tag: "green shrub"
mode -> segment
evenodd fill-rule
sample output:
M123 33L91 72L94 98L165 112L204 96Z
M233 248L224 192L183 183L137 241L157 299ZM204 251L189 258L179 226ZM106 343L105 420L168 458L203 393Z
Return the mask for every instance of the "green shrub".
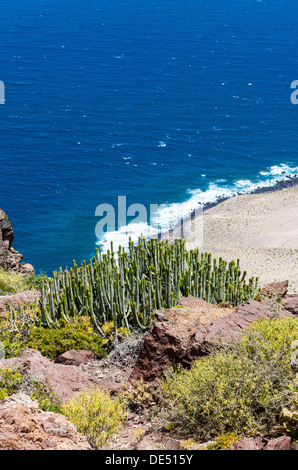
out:
M38 380L32 379L33 391L30 398L37 400L39 404L39 406L42 410L57 413L61 413L61 405L60 400L58 400L53 391L49 386Z
M21 274L16 272L6 270L5 268L1 267L0 270L0 295L6 295L13 294L27 290L41 290L43 283L48 280L48 277L44 272L37 275L33 273L27 276Z
M33 327L37 321L37 311L36 307L19 306L17 310L8 311L0 315L0 341L4 343L5 356L6 358L18 356L20 353L29 337Z
M24 278L24 285L27 291L28 290L37 290L41 291L43 285L45 281L49 279L46 273L40 272L42 273L36 274L33 273L25 277Z
M82 349L91 350L97 353L101 357L106 357L106 352L104 348L106 342L99 334L95 332L90 319L85 317L81 317L76 321L71 320L70 323L61 323L61 328L52 328L34 327L26 343L26 346L40 351L42 355L53 359L59 355L71 349L81 350Z
M22 275L21 274L9 271L3 268L0 268L0 295L4 295L13 294L24 290L24 279Z
M63 414L77 427L78 431L85 435L91 446L99 450L109 437L116 433L125 417L125 409L119 398L112 399L108 392L95 388L91 390L83 392L64 404L61 409Z
M161 388L167 399L167 411L169 420L181 435L194 435L204 439L216 436L220 434L233 432L237 434L256 434L265 430L276 423L281 413L282 408L286 406L296 389L290 364L291 352L290 346L293 340L298 339L298 320L294 318L280 318L273 320L263 320L253 324L240 344L231 346L228 350L218 352L196 361L188 371L180 369L176 373L170 370Z
M22 383L23 377L16 368L11 370L7 368L4 369L0 369L0 400L2 400L6 397L18 392L19 389Z
M217 437L216 442L208 445L207 450L225 450L229 448L233 443L238 441L240 437L236 434L232 432L233 433L229 433L223 434Z

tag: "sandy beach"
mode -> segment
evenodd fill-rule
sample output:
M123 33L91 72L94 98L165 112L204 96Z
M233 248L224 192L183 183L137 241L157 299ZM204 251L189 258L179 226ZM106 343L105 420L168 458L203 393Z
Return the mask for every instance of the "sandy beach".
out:
M289 293L298 293L298 185L287 189L270 192L237 196L226 200L204 211L203 240L201 251L211 252L214 257L222 257L228 261L239 258L242 270L246 270L249 276L259 276L261 287L270 282L289 280ZM184 236L187 242L187 248L192 249L197 244L191 241L190 233L191 221L184 223ZM175 239L175 230L173 235Z

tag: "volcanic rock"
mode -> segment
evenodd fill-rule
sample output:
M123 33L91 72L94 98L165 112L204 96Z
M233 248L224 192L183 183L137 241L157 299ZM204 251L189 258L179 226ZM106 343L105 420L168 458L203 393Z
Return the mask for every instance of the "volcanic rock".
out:
M156 313L157 321L153 326L146 337L138 359L131 375L131 379L135 380L142 379L146 381L153 381L162 376L167 368L179 363L187 364L197 358L211 353L216 348L233 340L239 340L244 330L250 326L252 322L262 318L273 318L276 314L274 306L267 302L249 301L236 308L224 308L210 304L200 299L190 297L181 299L178 308L167 309ZM282 310L282 315L289 316L289 312Z
M67 420L64 416L50 412L45 412L40 409L37 401L31 400L29 396L24 394L17 394L6 398L0 402L0 450L92 450L85 437L80 434L74 425Z
M49 359L41 355L39 351L29 348L24 350L20 356L3 360L1 366L5 368L7 367L10 369L15 367L19 367L22 374L28 374L39 380L41 382L49 386L60 401L64 402L71 398L77 393L92 386L97 382L90 379L81 367L70 365L64 365L55 363Z

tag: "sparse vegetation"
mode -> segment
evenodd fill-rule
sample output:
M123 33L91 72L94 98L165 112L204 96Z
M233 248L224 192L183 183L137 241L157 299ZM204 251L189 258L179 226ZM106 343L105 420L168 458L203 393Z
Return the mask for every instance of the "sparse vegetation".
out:
M85 435L92 447L96 449L100 449L107 439L117 432L126 415L125 408L122 402L118 398L112 399L108 392L95 388L91 390L83 392L64 404L61 409L63 413L77 428L81 433Z
M45 273L41 273L37 275L32 274L25 276L17 272L9 271L2 267L0 267L0 296L4 295L8 295L15 294L27 290L31 290L35 289L37 290L41 290L43 284L48 278Z
M89 316L97 329L103 335L102 324L113 321L116 336L120 327L128 329L137 328L145 329L151 325L153 310L165 307L174 307L181 296L193 295L212 303L228 302L234 305L239 305L244 301L255 297L259 293L258 279L252 278L245 282L246 272L241 273L239 260L228 263L221 258L217 261L208 253L200 253L198 249L186 251L184 239L177 240L171 245L166 241L159 242L153 238L148 241L140 237L137 246L130 240L128 253L120 247L117 254L113 252L113 243L105 255L96 249L96 255L87 266L85 260L79 268L75 261L70 271L53 273L53 279L46 281L42 289L41 308L42 325L50 327L59 326L61 320L67 321L71 318L77 318L83 315Z
M239 434L257 434L265 431L277 423L283 408L290 402L294 392L297 391L297 385L293 381L293 373L290 363L291 350L290 346L292 341L298 338L298 320L294 318L284 318L280 317L273 320L263 320L253 324L240 344L231 345L228 350L218 352L195 362L189 370L170 371L163 385L163 392L169 420L180 435L192 435L198 438L206 439L233 432Z
M17 392L22 382L23 378L22 374L19 373L18 369L12 369L6 368L4 369L0 369L0 401L4 399L4 398L13 394Z
M61 413L61 403L55 395L52 389L47 385L38 380L33 378L32 383L33 391L31 395L31 398L38 401L39 406L42 410L57 413Z
M0 267L0 295L7 295L14 294L21 291L25 290L24 279L24 278L21 274L5 270L4 268Z
M63 322L59 328L50 328L36 327L32 328L30 336L26 342L26 346L40 351L42 355L52 359L70 349L84 349L94 351L101 357L106 357L106 352L105 347L107 343L95 330L89 318L85 317L82 317L75 321L71 319L69 322Z

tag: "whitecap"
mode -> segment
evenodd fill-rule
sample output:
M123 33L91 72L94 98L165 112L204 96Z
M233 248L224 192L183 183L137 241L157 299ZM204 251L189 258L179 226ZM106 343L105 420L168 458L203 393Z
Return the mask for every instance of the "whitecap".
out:
M174 227L184 218L186 218L194 211L202 206L204 207L238 195L251 193L259 189L263 189L273 187L280 182L285 181L290 177L298 174L298 167L291 167L285 164L281 164L272 166L259 172L254 181L247 179L240 179L228 186L221 186L220 183L226 183L226 179L218 179L213 182L209 182L207 189L203 190L199 188L186 190L189 197L185 201L169 204L160 205L150 220L151 226L147 222L139 223L131 223L117 231L107 233L97 244L102 245L104 250L110 247L110 241L114 241L114 247L120 245L127 246L129 236L136 241L141 234L148 238L161 232L165 232ZM204 177L207 175L200 175Z

